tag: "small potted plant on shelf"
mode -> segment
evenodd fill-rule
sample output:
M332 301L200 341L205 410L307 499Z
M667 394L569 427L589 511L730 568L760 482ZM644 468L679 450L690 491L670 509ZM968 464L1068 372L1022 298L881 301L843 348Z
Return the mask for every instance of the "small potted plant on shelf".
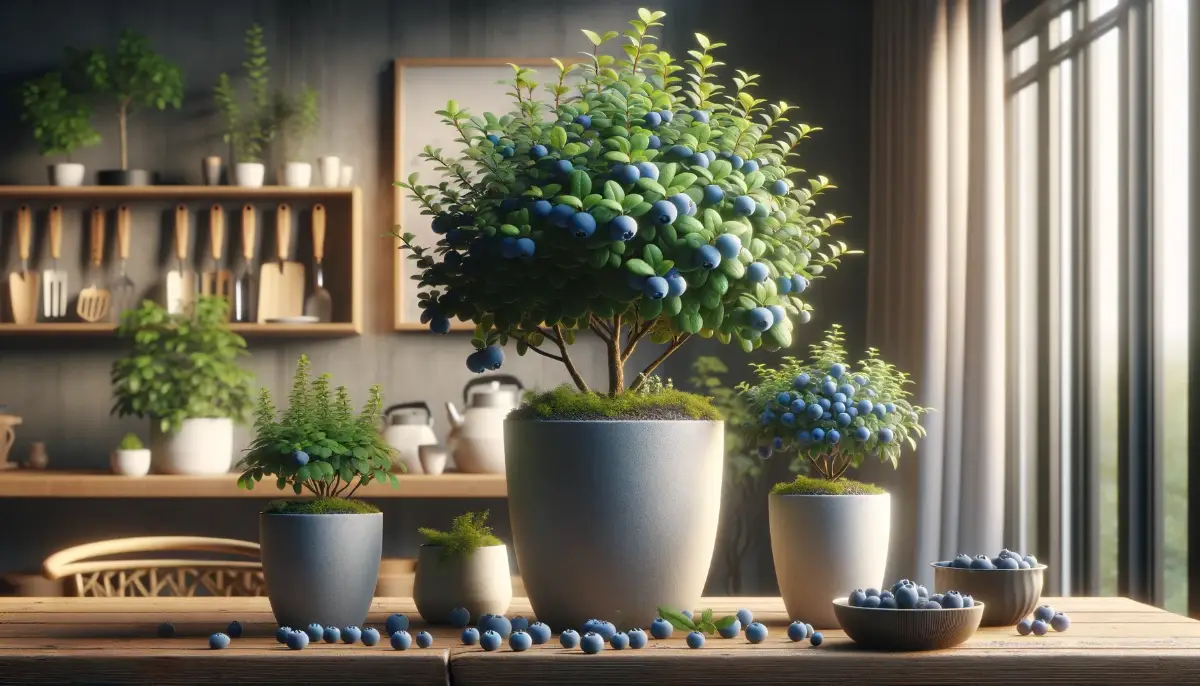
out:
M917 439L926 435L919 418L928 410L910 403L909 376L882 360L873 348L856 368L847 360L842 329L834 324L820 343L813 345L808 362L787 356L777 368L753 364L759 383L740 386L744 399L759 418L758 447L760 456L793 449L806 460L815 476L798 475L793 481L776 484L769 497L769 521L776 576L789 616L802 617L821 628L838 626L830 601L857 588L879 588L884 579L890 535L890 496L879 487L845 478L846 472L872 456L896 466L904 443L915 449Z
M269 598L274 615L282 626L306 627L313 623L336 627L363 626L376 587L381 556L383 523L381 511L371 505L352 498L359 488L374 481L399 484L391 470L391 451L379 434L382 404L379 386L372 387L362 411L356 416L344 386L331 393L329 373L311 379L309 360L303 355L298 362L287 409L279 415L267 389L261 389L256 416L256 435L241 466L245 469L237 481L240 488L251 489L264 478L273 478L278 489L290 488L297 496L307 490L315 499L274 501L260 516L260 545Z
M586 32L593 58L582 65L557 64L541 101L533 71L515 65L510 90L515 109L508 114L472 113L452 100L438 113L453 132L464 157L430 146L421 155L446 173L445 181L423 186L415 175L399 182L431 218L437 245L423 248L412 233L396 232L416 266L423 320L436 333L446 333L454 319L477 325L467 367L478 374L502 365L505 345L563 364L574 385L531 396L504 423L506 470L516 558L535 613L551 626L581 626L588 618L603 617L627 626L649 626L658 604L694 608L705 585L717 531L724 453L724 426L709 400L655 382L654 371L692 338L710 338L749 351L790 346L794 319L806 323L812 309L801 294L825 270L835 268L846 246L827 237L840 218L815 212L816 198L832 186L822 176L794 185L796 148L815 129L790 123L795 106L755 98L756 77L740 71L727 92L715 77L719 44L700 34L686 67L654 44L663 13L641 9L626 32L619 60L603 52L619 32ZM591 331L601 340L607 364L606 388L594 390L569 352L579 333ZM660 346L650 362L635 374L626 372L636 347ZM659 568L669 559L670 573L630 573Z
M120 170L99 170L97 180L100 185L151 185L152 175L144 169L129 169L127 126L129 118L141 108L153 108L161 111L169 107L177 109L181 106L184 90L184 82L180 68L154 51L148 37L127 29L122 33L115 51L111 54L97 49L74 54L74 59L93 92L109 99L116 105L119 138Z
M245 353L245 340L228 329L227 302L220 297L202 297L181 314L169 314L164 307L149 300L123 313L117 335L133 345L128 355L114 363L112 368L115 402L113 411L120 416L131 415L151 420L151 451L154 470L159 473L200 475L228 473L233 461L233 423L243 421L253 405L250 386L251 374L236 363Z
M245 85L249 95L249 101L243 104L228 74L222 73L214 90L214 100L224 126L224 141L230 145L235 159L235 184L242 187L257 188L264 186L265 168L262 162L262 152L265 145L274 138L275 131L268 74L269 68L262 27L256 24L247 29L244 41L246 57L243 63Z
M151 451L145 448L140 438L135 433L127 433L111 456L110 461L111 470L117 475L135 477L145 476L149 472L151 464Z
M304 84L294 96L281 91L277 93L275 103L275 114L284 160L283 167L279 175L283 185L291 187L307 187L311 185L312 171L312 163L299 161L305 158L304 151L307 140L316 130L319 120L318 96L315 90Z
M54 72L23 84L21 91L22 121L30 123L42 155L47 157L65 155L68 161L54 164L49 167L50 182L56 186L81 186L84 180L85 166L71 161L71 155L78 148L96 145L102 140L90 123L92 111L85 98L69 90L64 84L62 74Z
M502 615L507 612L512 598L511 576L507 548L486 525L488 512L465 513L455 518L449 532L420 527L420 532L426 541L419 549L413 596L418 611L424 620L433 624L451 623L451 612L457 608L465 608L474 619L486 614Z

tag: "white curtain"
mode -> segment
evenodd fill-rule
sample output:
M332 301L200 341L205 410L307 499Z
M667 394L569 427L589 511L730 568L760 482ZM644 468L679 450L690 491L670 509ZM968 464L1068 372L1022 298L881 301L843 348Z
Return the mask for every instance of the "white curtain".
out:
M903 577L932 581L928 563L962 553L995 555L1002 548L1005 494L1006 334L1006 290L1021 286L1007 281L1005 228L1005 119L1001 3L996 0L876 0L874 22L869 262L868 341L893 362L914 374L916 403L937 409L926 418L929 434L915 455L907 454L897 471L875 465L866 474L893 492L893 524L888 579Z

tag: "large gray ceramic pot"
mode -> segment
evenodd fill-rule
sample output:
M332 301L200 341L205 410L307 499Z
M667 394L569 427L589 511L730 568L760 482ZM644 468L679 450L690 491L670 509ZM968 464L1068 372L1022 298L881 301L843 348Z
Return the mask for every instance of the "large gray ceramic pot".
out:
M314 622L326 626L364 626L377 582L382 549L383 513L351 514L289 514L261 513L260 518L260 541L262 562L271 608L280 625L301 629Z
M564 421L508 419L504 425L509 510L518 567L535 616L555 629L578 628L589 618L607 619L621 628L649 627L660 606L697 610L714 552L721 497L724 449L724 423L719 421Z

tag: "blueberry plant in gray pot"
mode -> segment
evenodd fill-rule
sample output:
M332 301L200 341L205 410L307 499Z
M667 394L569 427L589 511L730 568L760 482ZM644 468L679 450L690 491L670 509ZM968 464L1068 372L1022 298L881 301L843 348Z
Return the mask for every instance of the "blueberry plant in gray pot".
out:
M818 628L838 627L831 602L857 588L880 588L884 578L890 535L890 496L879 487L845 478L846 472L873 456L897 466L904 443L915 449L917 439L926 435L919 421L927 409L911 404L908 375L882 360L874 348L855 366L847 360L842 329L835 324L813 348L808 362L787 356L776 368L753 364L759 383L741 386L742 396L759 419L758 450L761 458L792 449L809 464L810 473L776 485L769 496L769 521L776 576L789 616L802 617Z
M335 627L363 626L376 585L381 555L383 523L379 509L352 497L359 488L373 481L399 483L392 472L391 452L378 433L382 404L379 386L372 387L364 407L356 416L344 386L331 393L329 374L311 378L309 359L300 357L286 411L279 415L267 389L262 389L257 410L256 435L243 462L238 487L252 490L263 478L273 478L278 489L290 488L296 496L308 491L315 499L273 501L260 516L260 545L270 604L278 622L285 627L306 627L313 623Z
M658 366L695 336L734 344L746 352L790 346L794 320L809 321L811 308L802 295L814 279L838 264L846 246L826 239L840 217L815 213L816 199L831 186L823 176L795 184L797 147L815 128L790 122L795 107L784 102L769 104L753 95L758 76L738 70L730 88L716 81L718 44L699 34L684 64L656 45L662 12L641 9L625 33L583 31L591 46L582 65L558 63L540 94L534 72L516 65L510 87L515 109L508 114L472 113L452 100L438 113L455 132L462 156L430 147L422 154L444 171L445 181L423 186L415 175L400 182L431 218L437 245L420 247L411 233L396 232L415 264L422 318L435 333L445 333L454 319L477 325L466 365L477 374L502 365L505 345L563 364L574 386L533 395L507 419L504 432L510 515L516 557L534 612L551 626L580 627L588 618L603 618L623 626L649 626L658 606L695 607L705 584L716 537L723 465L723 422L708 400L652 383ZM570 348L585 331L602 341L607 362L607 389L594 389L572 359ZM636 350L652 344L659 347L638 372L626 373Z
M495 536L486 524L488 511L465 513L455 518L449 532L428 528L418 529L426 542L419 548L413 595L418 611L426 622L433 624L452 624L451 613L458 608L466 609L470 617L477 619L486 614L503 615L508 611L512 596L512 584L507 546Z

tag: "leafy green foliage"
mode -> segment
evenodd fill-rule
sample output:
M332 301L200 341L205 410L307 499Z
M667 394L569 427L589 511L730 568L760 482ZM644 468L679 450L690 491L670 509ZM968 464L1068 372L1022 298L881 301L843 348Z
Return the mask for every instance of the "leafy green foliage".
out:
M399 483L392 471L392 450L383 440L379 432L382 410L381 388L377 385L370 388L367 402L356 417L345 386L331 392L329 373L312 379L308 357L302 355L298 362L287 409L279 416L268 389L261 388L256 415L256 435L241 465L244 471L238 480L239 487L250 490L265 477L275 476L277 489L290 486L297 495L305 489L322 498L351 497L358 488L373 481L390 482L394 488ZM295 456L299 450L308 455L306 460L298 461Z
M372 514L380 512L379 508L367 502L335 497L320 497L304 500L272 500L264 511L269 514Z
M776 494L825 495L873 495L885 493L884 489L872 484L857 481L846 478L840 478L835 480L799 475L792 481L778 483L772 488L771 493Z
M756 434L760 444L768 445L778 438L786 449L793 447L826 479L838 479L851 467L857 468L868 455L876 455L896 467L904 442L915 451L917 439L926 436L919 418L929 410L910 403L909 375L880 359L877 349L868 349L867 358L854 365L848 361L841 327L833 324L823 340L811 346L809 361L786 356L774 369L762 364L751 364L759 381L756 385L742 384L738 387L749 406L760 419ZM830 411L815 418L804 412L794 413L794 424L784 424L781 416L789 410L777 401L780 394L789 393L793 401L802 400L805 406L832 399L821 388L829 381L839 388L850 386L853 390L844 403L848 409L865 400L879 412L855 413L849 426L839 423L837 413ZM841 439L834 443L827 439L805 440L816 435L829 436L835 430ZM803 390L796 387L796 379L805 374L811 381ZM839 379L830 375L836 365L845 369ZM868 437L860 440L853 435L861 426Z
M566 385L544 392L528 391L522 405L508 416L512 419L574 420L579 421L602 420L719 420L722 416L707 398L666 387L654 393L634 392L613 396L581 391Z
M419 533L427 539L425 545L443 547L443 557L466 555L481 547L501 545L501 541L492 534L492 529L486 525L489 511L467 512L455 518L449 532L423 527L418 529Z
M413 234L396 231L415 264L423 320L439 327L449 318L476 323L474 347L514 344L519 355L533 352L565 364L580 390L588 388L567 352L580 330L593 330L607 345L610 395L622 392L632 348L643 338L667 347L631 384L639 388L662 361L693 335L736 343L743 351L791 345L794 317L807 322L811 309L800 291L852 250L826 237L844 218L815 212L816 199L834 186L822 175L794 185L786 180L799 174L796 148L818 128L790 122L796 107L785 102L767 104L751 94L759 76L736 70L731 92L716 81L715 51L724 45L698 34L686 68L657 46L653 32L665 13L641 9L623 36L621 60L600 50L622 33L583 31L593 48L583 65L556 63L557 73L545 89L553 104L535 98L534 71L515 65L510 84L514 107L508 114L472 113L453 100L437 113L455 132L460 154L427 147L422 154L444 177L437 185L423 185L415 174L396 183L410 192L441 238L432 248L415 244ZM534 212L537 201L576 211L575 218L595 226L594 233L571 231ZM680 278L687 286L682 293L652 298L642 283L649 277ZM711 269L700 258L727 234L742 246ZM665 222L653 204L671 197L697 207ZM753 325L752 311L774 306L781 309L765 332ZM508 258L502 252L519 238L532 240L534 254ZM621 224L637 223L636 235L626 240L616 236L608 224L622 216ZM639 162L654 169L634 180L621 180ZM754 215L734 210L738 198L753 201ZM720 200L704 194L709 185L721 190ZM765 268L767 279L750 278ZM784 192L771 191L778 181Z
M261 161L263 147L274 138L276 132L275 113L272 108L269 80L269 65L261 26L255 24L248 29L244 39L245 59L242 64L245 85L250 99L244 106L240 101L238 90L227 73L221 73L214 89L214 100L224 126L224 141L232 147L235 158L240 162L256 162Z
M144 445L139 436L133 433L127 433L122 439L119 444L117 449L127 451L140 450L144 449Z
M76 149L96 145L102 140L90 123L92 109L84 97L70 91L64 84L63 75L54 71L22 84L20 97L23 109L21 120L32 125L34 137L43 156L65 155L69 157Z
M117 336L133 344L130 353L113 364L111 376L114 387L114 412L121 416L151 417L163 432L177 431L187 418L229 418L242 422L252 406L250 387L251 373L237 366L238 359L245 354L245 340L228 329L227 301L217 297L201 297L184 313L169 314L164 307L148 300L122 314Z
M295 95L290 95L281 90L275 96L275 121L278 128L284 153L284 160L295 161L303 159L304 155L303 151L306 140L315 132L319 122L318 96L316 91L304 83Z
M735 615L730 615L715 620L713 610L707 609L700 613L698 617L690 619L679 611L664 607L658 607L659 616L671 623L674 628L683 631L699 631L710 636L719 630L732 625L737 619Z

